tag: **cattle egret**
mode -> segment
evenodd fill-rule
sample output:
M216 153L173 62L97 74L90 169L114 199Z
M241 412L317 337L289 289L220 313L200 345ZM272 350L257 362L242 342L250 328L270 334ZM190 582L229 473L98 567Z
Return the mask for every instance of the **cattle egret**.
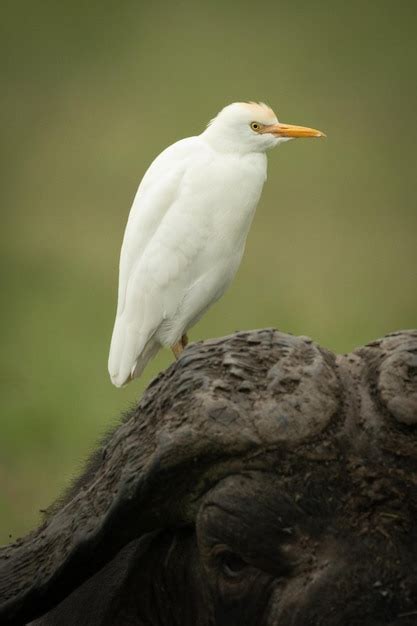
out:
M271 108L264 103L232 103L221 110L200 135L183 139L168 147L152 163L140 184L130 212L121 249L117 311L109 355L109 372L113 384L120 387L141 374L146 365L162 346L170 347L177 359L187 343L186 333L225 292L235 275L241 261L247 236L267 174L266 151L289 139L303 137L324 137L323 132L310 128L280 123Z

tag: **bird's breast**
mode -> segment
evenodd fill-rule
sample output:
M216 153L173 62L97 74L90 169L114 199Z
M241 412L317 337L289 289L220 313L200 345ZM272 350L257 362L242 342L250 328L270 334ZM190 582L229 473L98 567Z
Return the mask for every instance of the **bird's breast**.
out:
M213 238L217 239L219 244L225 242L238 244L241 240L245 239L261 194L266 177L266 158L263 154L241 157L235 156L231 157L223 155L216 156L201 164L197 164L188 171L184 180L184 189L187 199L184 203L183 207L194 227L214 243Z
M170 264L164 264L164 284L170 284L174 276L180 276L186 288L215 267L219 268L220 274L224 276L225 284L231 280L240 262L246 239L265 179L266 165L262 159L253 161L237 158L233 159L212 157L194 161L185 171L178 193L147 250L147 274L153 275L161 271L161 259L170 259Z

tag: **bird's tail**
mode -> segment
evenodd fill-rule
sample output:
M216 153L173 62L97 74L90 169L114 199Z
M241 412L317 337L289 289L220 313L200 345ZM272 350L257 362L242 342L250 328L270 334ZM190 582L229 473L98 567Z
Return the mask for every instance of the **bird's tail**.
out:
M159 350L161 346L152 336L149 338L138 332L136 328L125 324L123 318L119 316L116 320L111 343L108 365L109 374L112 382L115 386L120 387L124 386L134 378L140 376L147 364L156 354Z
M149 361L153 359L161 348L161 346L159 342L151 338L146 345L143 351L139 356L133 369L132 370L129 381L139 377L142 373Z

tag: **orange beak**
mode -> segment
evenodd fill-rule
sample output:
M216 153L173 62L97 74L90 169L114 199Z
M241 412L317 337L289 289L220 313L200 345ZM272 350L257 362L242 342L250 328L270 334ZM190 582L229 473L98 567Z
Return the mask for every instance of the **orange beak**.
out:
M301 138L308 137L312 137L317 138L326 137L325 133L315 129L307 127L286 124L282 123L266 126L259 132L264 133L270 133L276 137Z

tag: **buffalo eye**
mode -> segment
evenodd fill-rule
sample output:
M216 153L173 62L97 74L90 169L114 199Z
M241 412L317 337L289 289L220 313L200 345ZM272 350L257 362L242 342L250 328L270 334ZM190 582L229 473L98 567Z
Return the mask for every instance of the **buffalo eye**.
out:
M239 555L231 551L225 551L218 555L218 560L220 569L224 576L230 579L235 579L240 577L248 565Z

